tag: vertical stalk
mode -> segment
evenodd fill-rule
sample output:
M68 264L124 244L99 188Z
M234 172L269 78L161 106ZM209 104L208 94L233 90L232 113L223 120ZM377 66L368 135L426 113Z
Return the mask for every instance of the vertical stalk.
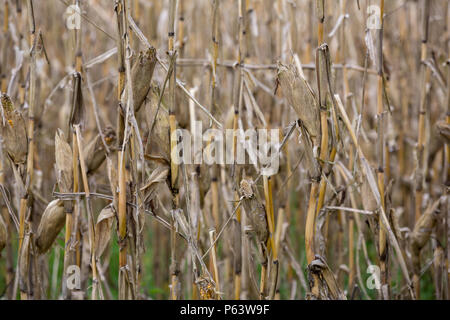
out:
M423 190L425 175L424 169L425 169L425 161L426 156L424 151L425 147L425 122L427 114L426 106L427 86L430 76L430 70L426 67L425 61L427 58L427 53L428 31L430 8L430 2L426 0L422 0L423 10L422 31L421 54L421 64L420 68L421 72L421 91L418 123L419 128L417 148L417 155L418 167L416 173L415 208L415 223L417 223L421 215L422 207ZM413 278L413 283L417 299L420 299L420 275L414 273Z
M168 39L168 53L171 60L174 61L173 71L169 80L169 116L170 138L171 150L175 150L177 141L176 132L176 117L175 113L176 99L175 93L176 85L176 55L177 53L174 48L175 34L175 17L177 0L169 0L169 16ZM176 218L172 217L171 242L171 264L170 268L171 280L171 300L179 300L179 294L178 290L179 284L179 269L176 254L176 232L174 231L175 219ZM171 159L170 164L171 188L173 200L172 214L177 214L176 210L178 207L178 167L177 162Z
M384 164L385 145L384 132L384 116L383 93L383 30L384 0L380 0L380 21L381 27L378 31L378 57L377 64L378 69L377 104L377 140L378 138L377 147L378 162L377 177L378 188L380 194L382 207L385 212L385 187ZM381 274L382 296L383 299L388 299L389 295L387 261L388 257L387 248L387 237L385 228L381 220L381 215L379 218L379 254Z

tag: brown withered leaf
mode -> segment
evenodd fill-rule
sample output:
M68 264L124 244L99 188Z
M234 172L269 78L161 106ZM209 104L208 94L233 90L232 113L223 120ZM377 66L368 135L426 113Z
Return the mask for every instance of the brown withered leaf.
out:
M50 202L44 212L42 216L37 230L35 243L39 253L42 254L46 253L50 248L54 242L59 233L62 229L65 223L66 216L64 212L64 206L62 200L57 199Z
M115 216L113 206L109 205L102 209L97 219L97 222L95 227L95 231L96 239L95 237L96 245L96 251L97 257L101 257L109 242L111 237L112 228Z
M58 129L55 135L55 156L56 176L58 183L60 191L65 193L70 192L72 188L73 174L73 167L72 150L70 146L66 141L64 134L62 130Z
M3 119L0 122L1 130L1 134L4 141L4 148L11 159L16 165L23 164L26 162L28 150L28 141L25 121L20 111L16 110L9 96L2 94L0 99L1 101Z

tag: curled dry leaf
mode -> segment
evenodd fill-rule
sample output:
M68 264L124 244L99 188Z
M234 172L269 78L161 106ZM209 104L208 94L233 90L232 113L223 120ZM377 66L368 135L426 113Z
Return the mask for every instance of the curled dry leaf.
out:
M5 150L11 159L16 165L25 163L27 158L28 146L28 141L25 121L20 111L16 110L9 96L2 94L0 99L1 99L2 112L4 119L0 120L1 131L1 135L4 141L4 146Z
M284 96L296 112L298 116L305 126L309 134L313 140L318 136L320 131L319 108L315 97L313 91L307 82L298 72L294 65L287 66L279 62L278 67L278 80Z
M64 225L65 221L65 217L63 201L58 199L50 202L44 212L40 221L36 235L36 246L40 254L46 253L52 245L60 231L61 231Z
M111 237L112 228L115 216L113 206L109 205L102 209L97 219L97 222L95 227L96 243L96 253L98 257L101 257L109 242Z

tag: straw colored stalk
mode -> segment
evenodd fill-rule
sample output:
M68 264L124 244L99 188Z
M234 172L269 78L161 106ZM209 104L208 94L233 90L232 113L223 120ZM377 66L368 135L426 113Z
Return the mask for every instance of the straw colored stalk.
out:
M94 300L98 300L99 280L97 266L97 261L95 243L96 245L95 234L95 224L91 206L89 185L87 175L87 170L85 162L85 156L83 150L82 138L79 124L75 128L78 150L79 161L81 170L84 189L87 213L88 217L89 239L91 259L92 277L92 293L91 298ZM103 298L103 296L100 285L100 297Z
M171 151L175 150L177 142L176 131L176 117L175 113L176 99L175 88L176 90L176 63L174 63L172 72L169 81L169 116L170 138ZM171 281L171 292L170 296L172 300L179 300L179 269L176 254L176 232L174 231L175 217L172 217L171 242L171 263L170 267ZM168 38L168 54L170 59L175 61L177 53L174 47L175 35L175 17L177 2L177 0L170 0L169 5L169 15ZM177 214L176 209L178 206L179 201L178 188L178 163L171 158L170 165L171 186L173 207L173 214Z
M378 44L377 63L378 71L377 102L377 153L378 157L377 182L383 210L386 211L385 200L385 153L384 121L383 87L383 24L384 4L384 0L380 0L380 21L381 27L378 31ZM379 217L379 244L378 242L381 274L381 279L383 299L389 299L388 270L388 259L387 244L386 231L381 221L381 217Z
M429 19L430 11L430 1L422 0L423 20L422 19L421 63L420 69L421 73L421 84L418 126L419 126L417 149L417 154L418 168L416 171L415 207L415 222L417 222L421 214L422 208L423 189L425 180L426 156L425 152L425 138L426 132L425 123L427 115L427 107L426 103L427 99L427 85L430 80L430 69L426 67L425 60L427 59Z

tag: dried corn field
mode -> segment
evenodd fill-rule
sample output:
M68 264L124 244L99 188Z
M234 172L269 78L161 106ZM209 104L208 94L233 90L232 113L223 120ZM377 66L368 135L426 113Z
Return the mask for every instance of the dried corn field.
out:
M5 299L37 300L44 299L230 299L391 300L450 299L450 215L448 193L450 178L450 4L448 0L95 0L2 0L0 6L0 87L1 91L0 150L0 298ZM251 133L259 133L253 142Z

